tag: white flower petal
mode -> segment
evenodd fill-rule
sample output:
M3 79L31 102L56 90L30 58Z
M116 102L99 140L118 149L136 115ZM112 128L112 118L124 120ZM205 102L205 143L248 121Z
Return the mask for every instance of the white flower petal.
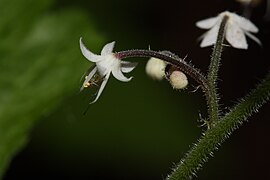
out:
M97 71L97 67L95 67L89 74L83 83L82 88L81 86L80 90L81 92L84 88L85 83L89 82Z
M112 70L112 73L114 77L118 80L123 82L127 82L131 80L133 78L131 77L129 78L125 77L120 69L121 68L116 68Z
M216 43L218 32L219 28L219 24L216 24L213 28L208 31L203 38L202 43L201 41L200 47L205 47L210 46Z
M232 14L231 17L240 27L246 31L252 32L253 33L257 33L259 30L251 21L245 18L233 13L230 14Z
M233 46L231 47L242 49L247 49L248 47L248 45L245 36L244 32L237 24L233 23L229 23L227 24L226 33L226 38L228 42Z
M102 57L93 53L86 48L82 41L82 38L80 38L80 48L82 53L85 57L86 58L90 61L93 62L97 62L102 60Z
M196 22L196 26L202 29L209 29L213 27L217 22L219 18L217 17L214 17L210 18Z
M112 53L115 43L115 41L112 42L107 44L103 47L103 48L101 52L101 54L102 56L107 55Z
M245 34L250 38L255 41L255 42L261 46L262 46L262 44L260 40L252 34L246 31Z
M98 71L101 76L105 76L106 74L111 72L113 68L119 68L120 66L120 60L115 57L114 54L108 54L110 55L103 56L103 57L102 61L96 63L98 70Z
M247 41L245 35L249 36L250 38L260 45L261 45L261 41L249 32L255 33L259 31L257 27L249 20L234 13L228 12L229 11L225 11L221 13L215 18L211 18L197 22L196 25L201 28L206 29L211 28L208 32L201 36L199 39L203 39L200 45L200 47L206 47L215 44L217 39L217 35L219 30L220 24L224 16L228 16L228 20L226 24L225 38L226 38L228 42L233 46L231 47L242 49L247 49L248 47ZM211 26L214 24L213 28Z
M121 61L121 71L125 73L129 73L130 72L136 67L138 63L134 62Z
M99 89L96 97L95 100L90 103L91 104L95 103L99 98L101 94L104 89L104 88L108 81L110 74L109 72L104 78L102 83Z

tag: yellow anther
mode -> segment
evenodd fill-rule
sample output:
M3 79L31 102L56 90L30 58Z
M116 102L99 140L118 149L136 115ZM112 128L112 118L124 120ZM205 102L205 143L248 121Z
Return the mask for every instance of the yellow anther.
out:
M85 82L87 83L84 83L84 87L86 88L90 86L91 84L89 82Z

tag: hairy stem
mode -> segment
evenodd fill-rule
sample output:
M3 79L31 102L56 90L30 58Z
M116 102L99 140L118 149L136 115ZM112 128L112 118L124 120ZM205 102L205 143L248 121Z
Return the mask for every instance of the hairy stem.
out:
M219 110L218 97L216 84L217 80L217 76L220 64L221 54L222 56L222 50L225 32L226 23L228 19L228 16L224 16L224 18L223 18L219 29L216 43L215 43L211 57L211 62L210 62L208 75L207 77L209 85L209 95L206 97L209 97L208 102L209 106L208 108L209 118L207 123L208 127L208 128L212 128L219 119Z
M207 92L209 91L207 80L203 74L198 70L191 65L186 62L182 59L174 55L171 55L167 53L159 52L151 50L129 50L127 51L123 51L115 53L115 56L120 59L128 58L133 57L154 57L165 61L175 66L181 71L193 78L197 83L199 83L206 95L210 95L211 94ZM211 97L207 97L208 100Z
M261 106L269 100L270 96L270 72L263 82L247 96L243 99L228 113L218 122L216 124L212 129L208 129L198 142L198 143L194 145L173 171L171 175L168 176L167 180L179 180L186 179L190 178L195 175L197 171L201 168L203 163L207 161L208 157L213 154L213 151L217 149L231 134L235 130L246 121L249 116L258 111Z

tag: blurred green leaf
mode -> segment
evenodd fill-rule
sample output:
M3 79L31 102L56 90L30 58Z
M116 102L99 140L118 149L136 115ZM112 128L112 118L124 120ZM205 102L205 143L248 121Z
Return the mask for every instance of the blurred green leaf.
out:
M48 7L52 5L51 0L43 0L39 1L31 0L22 1L16 0L0 0L0 13L3 18L0 19L0 35L1 39L0 44L0 117L0 178L4 173L11 159L27 142L27 136L36 121L41 117L51 112L61 102L71 94L75 92L79 84L78 81L83 72L87 69L89 65L86 61L82 61L83 57L80 53L78 42L80 36L87 37L83 34L88 34L91 38L91 42L87 42L88 45L95 48L102 40L101 36L95 31L93 22L80 11L72 9L58 10L49 10Z

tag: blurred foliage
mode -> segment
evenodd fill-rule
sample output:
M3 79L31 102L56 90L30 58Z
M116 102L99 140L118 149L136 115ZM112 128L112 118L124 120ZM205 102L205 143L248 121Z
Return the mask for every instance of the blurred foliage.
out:
M85 34L91 34L91 48L95 47L103 39L96 32L91 25L91 20L81 12L75 9L71 9L59 10L52 13L48 13L52 4L52 0L43 0L39 1L33 0L0 0L0 9L0 75L0 176L2 176L13 155L21 149L28 140L28 134L36 120L52 111L60 103L77 87L77 81L85 70L86 64L78 60L81 56L78 47L78 41L79 37Z

